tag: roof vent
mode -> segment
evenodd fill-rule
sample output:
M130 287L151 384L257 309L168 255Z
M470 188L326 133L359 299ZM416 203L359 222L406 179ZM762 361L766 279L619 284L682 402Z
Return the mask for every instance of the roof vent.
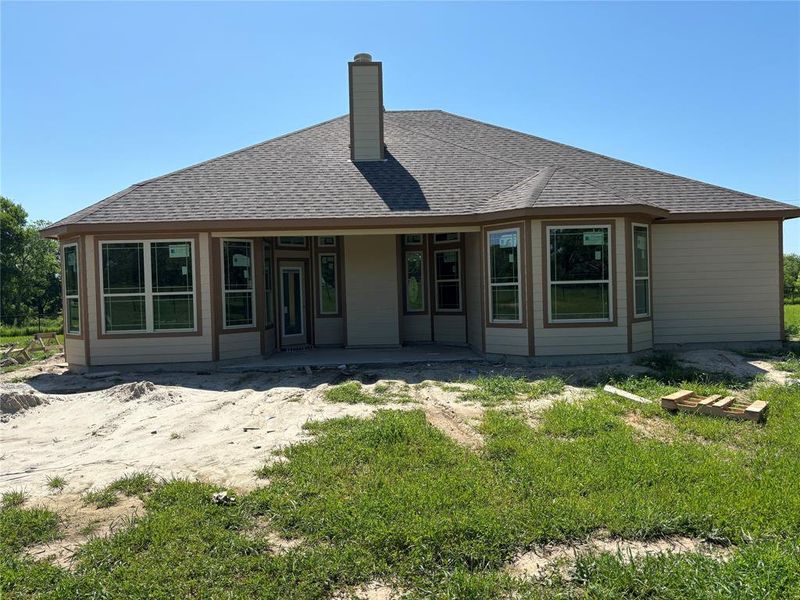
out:
M362 62L368 62L366 63L372 62L372 56L368 53L359 53L354 56L354 57L353 61L361 63Z

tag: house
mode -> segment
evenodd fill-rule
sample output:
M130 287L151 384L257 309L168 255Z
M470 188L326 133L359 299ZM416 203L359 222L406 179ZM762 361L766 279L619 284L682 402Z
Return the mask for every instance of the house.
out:
M307 347L390 347L428 343L469 346L481 354L533 357L637 352L655 347L692 343L773 342L782 340L782 221L800 215L797 207L677 176L437 110L384 111L381 63L359 53L349 65L350 114L134 185L48 227L43 234L58 239L62 247L66 359L72 366L236 359Z

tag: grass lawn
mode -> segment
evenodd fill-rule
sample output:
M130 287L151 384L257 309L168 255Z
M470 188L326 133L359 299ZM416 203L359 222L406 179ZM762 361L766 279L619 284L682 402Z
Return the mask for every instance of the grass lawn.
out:
M45 359L61 351L60 347L53 345L49 345L46 351L40 349L29 352L32 361L18 365L11 365L1 368L0 372L4 373L14 371L32 363ZM21 334L19 335L0 336L0 342L3 346L12 344L18 347L26 347L34 338L34 334ZM60 332L56 332L60 343L63 343L63 334Z
M794 339L800 338L800 304L784 304L784 317L785 329L787 337Z
M129 475L108 490L144 496L146 513L110 537L92 540L79 551L73 572L24 556L23 547L58 536L58 516L12 498L0 513L0 584L3 598L322 598L373 581L385 582L415 598L800 598L800 386L761 386L751 393L771 402L766 426L683 414L670 416L654 405L641 406L597 390L581 403L557 402L532 421L515 402L488 409L481 428L486 444L480 452L465 449L429 425L422 410L381 410L371 419L347 418L307 425L314 438L285 450L286 460L265 466L259 474L270 481L227 507L210 502L215 485L177 480L155 484L145 476ZM556 571L540 579L514 578L504 568L517 554L538 544L582 540L601 530L613 536L645 540L673 534L699 537L732 547L727 561L693 553L659 555L628 562L612 554L588 554L569 567L568 577ZM617 382L648 397L677 386L652 377ZM267 542L267 531L302 543L279 553ZM517 392L522 383L505 381L501 387ZM722 384L705 381L706 389L724 389ZM632 423L647 424L648 435Z

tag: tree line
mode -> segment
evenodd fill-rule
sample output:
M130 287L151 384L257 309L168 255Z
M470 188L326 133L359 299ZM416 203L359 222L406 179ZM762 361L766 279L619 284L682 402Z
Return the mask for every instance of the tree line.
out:
M42 220L28 221L28 213L22 206L0 195L0 323L11 325L16 325L41 315L54 315L61 312L60 262L58 244L55 240L42 238L38 230L50 224Z
M800 254L784 254L784 297L787 302L796 303L800 303Z

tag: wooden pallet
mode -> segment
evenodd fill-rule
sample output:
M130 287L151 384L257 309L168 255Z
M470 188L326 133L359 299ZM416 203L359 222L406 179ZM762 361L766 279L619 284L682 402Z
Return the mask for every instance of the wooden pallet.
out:
M661 406L668 411L681 411L758 422L765 420L768 403L764 401L759 401L748 403L738 400L733 396L712 395L707 397L702 397L689 390L679 390L679 391L661 398Z

